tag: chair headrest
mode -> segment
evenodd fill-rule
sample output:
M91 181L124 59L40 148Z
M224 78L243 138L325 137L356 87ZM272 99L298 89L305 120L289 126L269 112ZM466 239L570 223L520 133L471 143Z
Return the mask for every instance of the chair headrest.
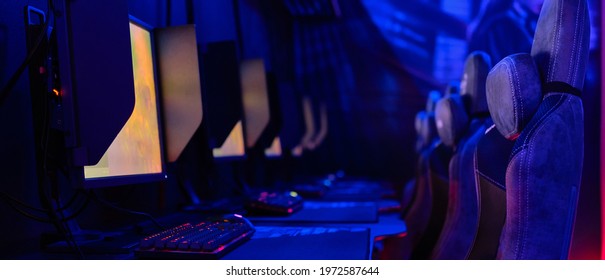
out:
M430 92L429 93L427 98L426 111L427 112L431 113L435 111L435 108L436 104L441 97L441 93L435 90Z
M454 94L460 94L459 83L455 81L452 81L447 85L444 96L448 96Z
M417 135L419 135L420 136L422 131L421 131L424 119L428 116L427 115L426 111L421 111L417 113L415 119L415 128Z
M415 128L418 136L417 147L417 152L429 146L434 140L438 136L435 124L434 113L428 113L425 111L421 111L416 114L415 124Z
M488 108L486 98L485 84L487 76L491 68L491 59L485 52L479 51L475 51L468 55L465 63L464 72L460 85L460 94L462 95L467 111L471 116L477 114L488 113Z
M545 87L552 82L562 82L570 85L578 90L582 90L588 57L590 37L590 27L587 4L585 0L545 0L538 21L531 51L531 55L535 60Z
M494 68L490 71L486 81L487 101L491 116L499 132L506 138L512 140L516 139L537 110L541 101L542 97L539 75L534 61L529 54L516 54L507 57L494 66Z
M438 135L435 123L435 117L434 113L426 113L425 117L422 119L422 123L420 133L421 137L423 141L423 146L426 147L430 145L438 136Z
M465 133L468 127L469 119L459 94L452 94L445 97L438 101L436 108L435 117L437 131L443 143L448 146L455 146L459 140Z
M422 127L424 120L426 117L426 113L425 111L421 111L416 114L414 126L415 125L416 136L417 134L416 141L415 149L418 153L424 149L424 140L422 134Z

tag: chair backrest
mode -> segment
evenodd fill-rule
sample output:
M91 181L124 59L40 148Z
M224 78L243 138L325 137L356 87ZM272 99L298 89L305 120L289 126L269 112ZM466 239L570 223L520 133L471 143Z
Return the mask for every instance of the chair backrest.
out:
M488 76L487 84L489 109L498 130L509 139L516 139L507 169L506 180L506 196L507 212L497 258L506 259L567 259L574 221L583 161L583 107L580 95L584 80L588 55L590 28L587 6L585 0L546 0L539 18L531 55L520 54L507 57L495 66Z
M468 128L468 120L461 97L457 94L452 94L443 98L437 102L435 114L435 119L438 133L442 143L430 156L428 164L428 190L430 194L431 205L429 217L421 238L414 250L411 258L418 259L427 259L431 257L431 253L437 241L444 224L448 205L449 179L450 170L449 165L452 156L451 152Z
M422 151L434 144L438 137L437 132L435 125L433 112L422 111L417 113L415 121L415 125L417 136L416 150L419 155Z
M507 166L514 143L503 137L498 131L490 118L486 125L488 129L478 142L474 157L474 162L475 180L477 185L477 189L479 213L479 222L475 238L471 252L469 254L468 259L495 259L497 255L499 242L506 215L506 204L505 179Z
M485 82L488 74L491 69L491 59L487 53L480 51L474 51L468 55L465 64L463 76L460 85L460 93L465 103L466 110L471 119L479 119L489 117L489 112L486 95Z
M443 176L447 177L447 168L443 169L441 162L447 162L451 156L451 150L440 142L435 125L435 117L434 113L427 113L421 124L421 133L425 134L424 138L433 140L427 147L419 153L416 174L415 189L412 200L408 208L403 214L407 229L407 233L405 245L402 249L401 258L406 259L410 258L412 251L420 242L429 224L432 212L433 202L433 194L430 183L431 179L431 174L440 174L446 172Z
M426 117L426 111L421 111L417 113L415 117L415 121L414 126L415 124L416 137L415 152L418 154L422 153L421 152L424 148L424 142L421 134L422 124L424 120Z
M427 171L428 167L427 163L430 154L435 147L438 140L438 136L434 122L434 112L421 111L417 113L415 121L415 127L417 135L416 150L417 155L415 177L404 185L402 193L401 204L401 217L405 218L407 214L414 205L417 196L423 197L425 194L424 190L428 185ZM422 203L422 197L418 201L422 207L430 207L430 205L426 205ZM428 103L432 102L429 97ZM434 110L434 104L433 108L430 110Z
M434 113L435 111L436 103L441 99L442 95L439 91L434 90L429 92L427 97L426 112L429 113Z
M485 82L487 75L491 67L491 63L488 55L482 52L472 52L468 57L465 64L465 71L460 85L461 94L466 112L471 119L467 131L458 142L456 151L450 162L450 179L448 205L445 223L432 255L432 259L466 259L470 253L476 234L479 221L478 195L474 172L474 155L477 144L484 134L489 120L489 113L486 99ZM456 115L453 111L450 115Z

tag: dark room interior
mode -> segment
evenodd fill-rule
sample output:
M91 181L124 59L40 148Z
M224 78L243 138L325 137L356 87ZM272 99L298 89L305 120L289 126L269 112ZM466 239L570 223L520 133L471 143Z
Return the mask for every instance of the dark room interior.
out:
M502 259L545 260L605 260L605 166L602 87L603 4L598 0L118 0L94 1L64 0L0 0L0 260L147 259L312 260L469 260Z

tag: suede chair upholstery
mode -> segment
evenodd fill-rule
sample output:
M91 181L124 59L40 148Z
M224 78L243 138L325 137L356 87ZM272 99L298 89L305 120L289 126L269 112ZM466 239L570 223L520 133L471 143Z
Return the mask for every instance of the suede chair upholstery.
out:
M469 54L465 62L464 73L460 85L460 92L465 104L466 110L471 118L488 117L489 113L486 96L485 83L487 76L491 68L491 59L487 53L480 51L476 51Z
M430 156L428 168L429 172L429 188L430 194L431 206L430 216L423 232L422 237L414 249L412 256L413 259L429 259L444 225L448 204L448 200L450 172L449 165L452 155L452 149L455 145L466 132L468 128L468 118L464 109L461 98L458 94L450 94L438 101L435 113L435 119L437 130L441 143Z
M469 254L468 259L495 259L497 255L499 242L506 215L506 204L505 179L508 162L514 143L503 137L498 131L490 118L485 125L489 126L487 130L478 142L474 156L474 162L475 180L477 185L477 189L479 213L479 222L473 246Z
M428 187L428 178L419 178L428 176L426 171L428 167L427 162L430 154L436 145L436 142L438 138L434 120L434 113L427 113L426 111L422 111L416 114L415 126L417 134L417 149L416 151L418 155L416 170L416 176L405 184L403 189L401 206L402 210L401 213L402 219L410 209L416 196L418 189ZM427 103L433 102L429 100Z
M418 191L418 189L424 186L428 186L428 178L418 179L422 176L426 176L428 167L427 163L431 152L433 150L438 137L434 119L434 112L437 101L440 99L441 94L436 91L431 91L427 98L426 111L421 111L417 113L415 121L415 127L417 135L416 150L418 156L416 170L416 177L405 184L403 190L401 208L402 206L401 216L404 217L410 209Z
M412 253L421 241L429 225L432 213L433 201L433 192L431 186L431 174L440 174L440 176L447 176L447 169L442 168L444 162L448 161L451 156L451 150L440 142L436 130L434 113L428 113L422 124L427 139L433 139L430 143L419 155L417 165L415 185L415 190L412 201L407 208L402 213L402 218L406 221L407 235L402 241L392 240L385 240L385 246L396 246L399 250L399 254L391 257L397 259L408 259L412 257Z
M437 103L435 115L435 120L438 134L442 142L448 146L454 147L465 134L468 128L469 122L469 118L465 110L462 98L457 94L453 94L443 98Z
M458 82L452 81L447 86L443 96L445 97L451 95L456 94L460 94L460 86Z
M428 160L426 163L426 176L422 177L427 179L427 187L419 188L413 206L407 214L405 219L413 250L411 257L413 259L429 259L433 248L437 240L445 219L445 215L447 208L447 199L449 184L449 171L448 164L452 156L452 149L441 142L437 142L433 149L428 155ZM419 220L423 222L418 225L414 220ZM419 205L423 205L425 207L413 207ZM424 195L420 194L422 189ZM417 200L422 201L424 203L417 202Z
M425 117L421 119L420 134L421 137L423 141L423 149L427 148L433 144L438 137L435 121L434 113L427 113Z
M545 0L539 19L531 54L535 64L522 57L514 57L501 61L503 65L494 68L487 78L488 102L491 114L502 116L497 120L494 116L494 121L499 131L510 139L515 138L514 130L504 129L520 110L531 110L530 105L515 103L510 107L492 105L492 94L509 96L513 103L517 100L516 95L529 96L537 95L542 97L539 106L525 127L515 127L519 134L514 145L506 173L506 196L507 212L498 252L498 259L566 259L568 255L581 177L583 157L583 108L580 96L584 80L588 55L590 27L586 0ZM524 83L541 85L537 93L532 86L520 87ZM512 84L507 88L496 88L506 83Z
M421 152L425 147L425 142L422 136L422 126L424 121L427 117L427 115L426 111L421 111L416 114L415 121L416 141L415 150L417 154L420 154Z
M506 58L493 68L488 79L488 105L494 122L499 123L498 127L493 124L478 143L475 156L475 179L478 185L478 191L480 215L479 224L475 241L468 259L495 259L497 255L499 242L506 215L506 184L505 180L508 164L514 143L506 139L515 140L523 128L529 121L535 112L540 101L539 85L536 81L536 71L513 69L522 73L530 73L535 75L527 79L514 83L506 79L502 79L495 83L494 74L499 71L508 71L507 65L510 65L512 60L520 60L534 68L532 58L526 54L518 54ZM524 89L537 94L525 95L513 92L520 89ZM513 111L512 118L507 113Z
M404 218L412 206L414 200L420 188L428 187L428 178L426 178L428 170L428 160L432 151L435 147L438 140L437 130L435 124L434 117L435 105L442 95L436 91L431 91L428 95L427 99L426 110L417 113L415 121L415 127L417 134L417 151L418 155L416 169L416 177L408 182L404 185L402 203L402 209L401 216Z
M437 91L430 91L427 98L426 111L428 113L434 113L435 111L436 103L441 99L442 95Z
M474 155L478 142L484 135L490 121L485 89L485 81L491 66L490 56L480 51L469 54L465 64L465 71L461 83L461 95L466 111L471 118L468 130L458 143L455 154L450 162L450 180L448 206L445 224L432 255L432 259L466 259L470 253L475 239L479 222L478 189L474 174Z
M536 112L542 98L540 81L536 66L532 57L528 54L518 54L506 57L493 68L487 80L488 96L488 105L495 124L498 131L506 138L510 140L516 140Z

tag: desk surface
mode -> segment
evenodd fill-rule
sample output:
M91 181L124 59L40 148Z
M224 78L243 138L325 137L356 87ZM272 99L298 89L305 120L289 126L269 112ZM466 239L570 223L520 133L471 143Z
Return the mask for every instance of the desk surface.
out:
M292 224L311 223L374 223L378 221L378 205L374 202L331 202L309 201L305 201L302 209L288 216L252 216L248 217L251 222L275 222Z
M251 239L222 258L229 260L245 260L249 259L260 260L361 260L370 258L371 246L370 230L366 228L328 227L287 227L257 226L257 231Z
M253 225L258 229L253 238L226 255L223 259L256 259L260 260L271 259L297 260L304 259L369 259L372 253L373 243L376 237L387 235L396 235L406 232L406 226L404 221L400 220L397 214L380 214L376 222L370 223L333 223L317 222L300 224L286 223L278 221L253 221ZM9 258L14 259L75 259L75 254L48 254L37 251ZM86 254L86 259L133 259L135 255L131 254ZM165 217L164 221L180 222L184 220L196 220L200 216L178 214L174 217Z

